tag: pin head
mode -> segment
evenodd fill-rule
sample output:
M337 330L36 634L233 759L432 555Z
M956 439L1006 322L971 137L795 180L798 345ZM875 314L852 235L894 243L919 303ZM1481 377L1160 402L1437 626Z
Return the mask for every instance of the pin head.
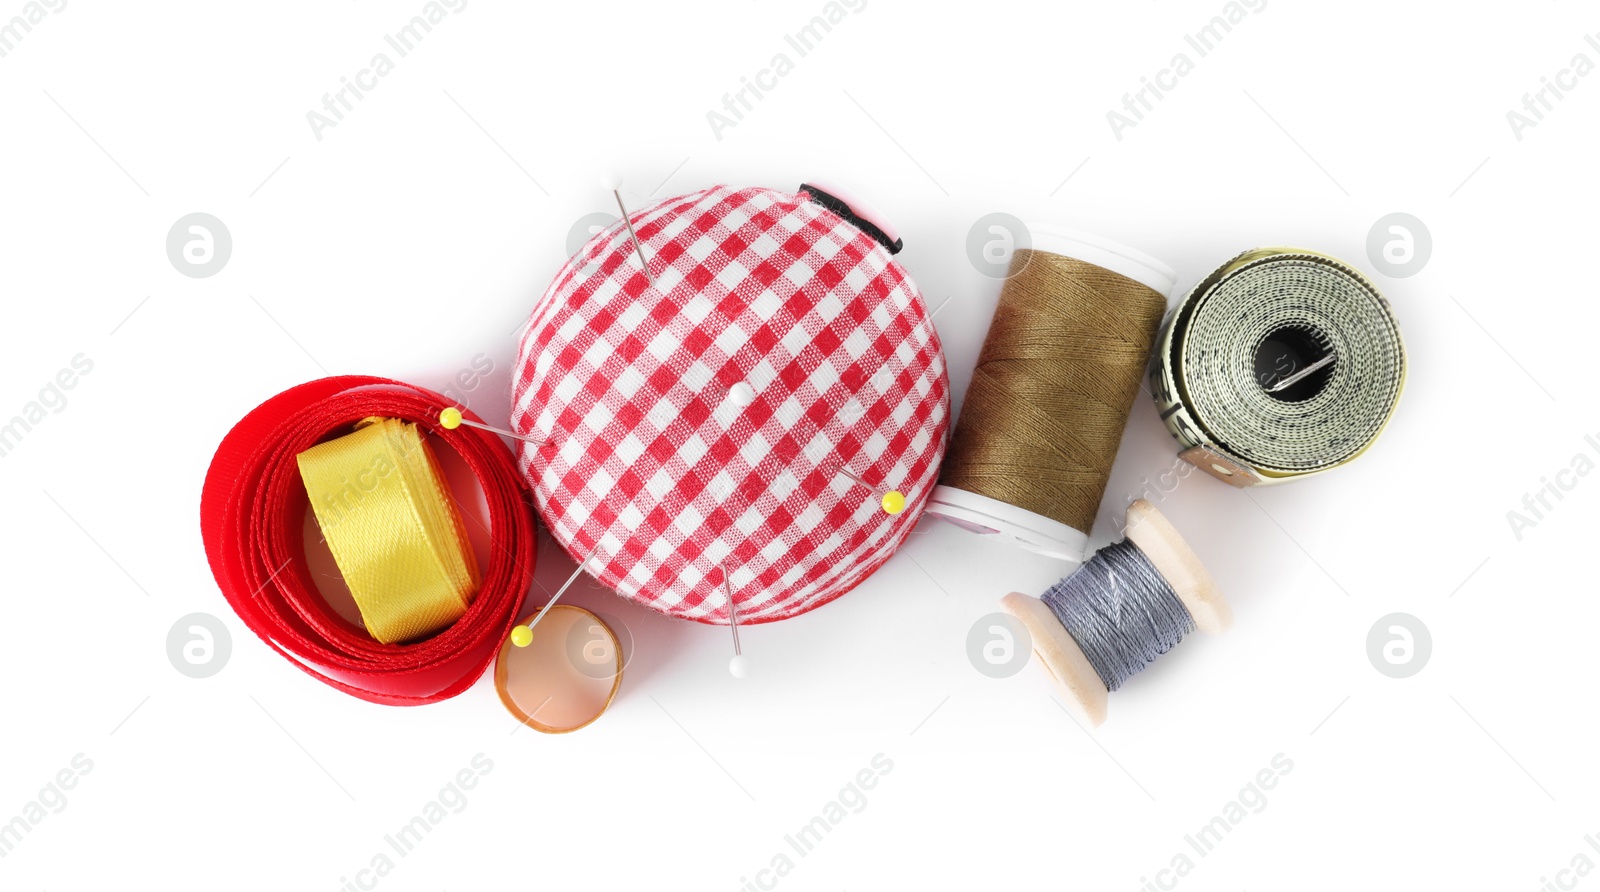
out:
M532 642L532 631L527 625L518 625L512 630L511 637L511 641L515 646L521 648L526 647Z
M906 506L906 498L902 493L896 490L890 490L883 495L882 500L882 508L884 512L890 515L898 515L904 511Z
M729 398L734 405L741 407L748 407L755 401L755 393L753 387L748 383L741 381L734 384L729 390Z
M617 191L620 187L622 183L622 178L616 171L605 171L600 178L600 185L605 191L612 192Z
M728 668L731 675L735 678L741 679L746 676L747 668L747 663L745 658L741 655L736 655L730 659Z
M439 419L441 426L448 430L453 430L459 427L462 421L462 413L457 407L447 407L440 411Z

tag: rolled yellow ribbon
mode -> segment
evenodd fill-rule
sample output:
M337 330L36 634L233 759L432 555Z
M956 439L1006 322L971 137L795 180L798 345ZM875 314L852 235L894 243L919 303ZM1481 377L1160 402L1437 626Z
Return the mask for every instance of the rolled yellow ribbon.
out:
M465 613L480 584L479 570L462 522L433 453L414 424L387 418L368 418L353 433L320 444L297 455L297 461L317 522L360 612L365 627L377 641L387 644L420 638L449 626Z

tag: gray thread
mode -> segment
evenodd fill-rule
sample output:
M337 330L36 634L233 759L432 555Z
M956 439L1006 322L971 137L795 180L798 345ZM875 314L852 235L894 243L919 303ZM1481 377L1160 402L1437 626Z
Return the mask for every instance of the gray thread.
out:
M1195 626L1192 618L1171 587L1134 543L1125 541L1106 546L1076 571L1053 586L1041 597L1079 646L1110 692L1115 690L1150 663L1173 648Z

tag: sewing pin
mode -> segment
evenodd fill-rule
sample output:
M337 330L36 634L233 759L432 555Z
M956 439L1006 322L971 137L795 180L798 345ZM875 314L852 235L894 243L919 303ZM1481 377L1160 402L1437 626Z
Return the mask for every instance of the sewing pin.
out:
M734 677L740 679L745 677L747 669L747 662L743 656L739 640L737 610L733 597L728 573L724 564L722 565L724 590L727 598L730 622L733 638L735 654L730 660L729 665L730 674Z
M608 174L602 177L601 184L602 188L611 191L618 205L623 220L641 263L644 274L651 285L655 285L655 279L651 273L641 244L634 229L627 209L620 195L621 178L614 174Z
M515 626L511 634L511 642L519 648L528 646L532 640L532 629L538 624L583 571L588 564L598 553L597 548L583 560L550 600L528 624Z
M906 506L906 499L903 493L896 490L889 490L883 494L881 501L882 510L888 515L897 515L903 512ZM878 489L845 469L841 468L837 473L876 493Z
M453 430L463 425L495 433L535 445L542 448L551 445L554 441L550 439L538 440L509 431L472 421L464 418L462 412L457 407L446 407L439 412L439 419L441 426L448 430Z

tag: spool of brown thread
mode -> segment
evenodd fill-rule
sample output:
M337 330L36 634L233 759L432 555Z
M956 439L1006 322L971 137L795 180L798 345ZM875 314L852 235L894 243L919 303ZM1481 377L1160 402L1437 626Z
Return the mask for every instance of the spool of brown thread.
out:
M927 511L979 533L996 534L1032 551L1080 561L1176 275L1161 262L1123 246L1090 237L1033 234L1031 248L1017 250L966 395L960 418Z

